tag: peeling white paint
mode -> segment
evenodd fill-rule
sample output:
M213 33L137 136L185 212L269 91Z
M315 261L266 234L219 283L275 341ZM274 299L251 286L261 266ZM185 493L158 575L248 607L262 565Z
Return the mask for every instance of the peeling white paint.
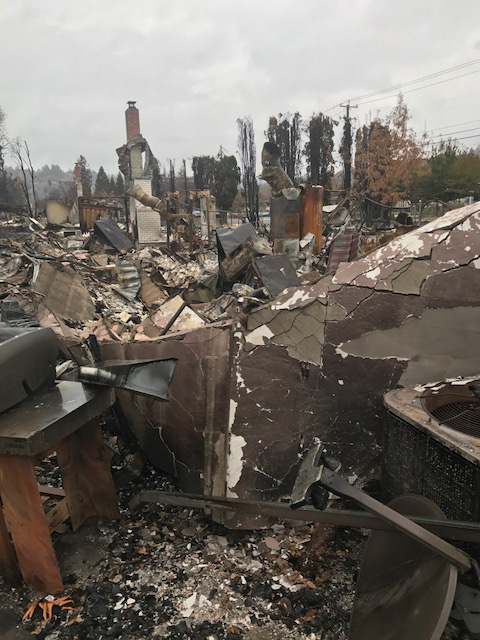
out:
M245 382L239 370L237 369L236 373L237 383L237 387L238 389L242 388L246 388Z
M409 255L416 256L420 254L425 245L424 238L420 235L417 236L413 235L409 240L409 241L404 244L402 248L404 248L409 253L405 257L409 257ZM402 237L408 238L408 234L404 234L406 235Z
M342 380L338 380L338 384L342 386L344 385L344 381Z
M270 338L275 335L267 325L263 324L248 334L247 334L245 338L246 342L258 346L265 345Z
M281 303L280 302L272 305L271 308L273 310L279 310L288 309L296 303L298 302L302 302L309 299L309 295L305 290L297 289L290 298L285 301Z
M341 343L337 348L336 346L335 352L343 358L345 359L346 358L350 355L349 354L341 349L344 343Z
M381 271L380 267L376 267L375 269L364 274L367 278L374 280L380 275Z
M227 485L227 489L231 492L239 482L245 462L243 459L243 448L247 444L245 438L242 436L237 436L231 433L230 438L230 445L227 460L227 472L226 477ZM230 492L229 495L233 495Z
M471 264L477 269L480 269L480 258L473 260Z
M230 433L235 420L236 412L236 411L238 404L235 400L231 399L230 398L229 415L229 420L228 429L229 433Z

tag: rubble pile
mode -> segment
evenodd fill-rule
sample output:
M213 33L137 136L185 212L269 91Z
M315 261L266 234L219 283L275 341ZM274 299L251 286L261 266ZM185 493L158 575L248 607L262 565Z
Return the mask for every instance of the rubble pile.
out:
M299 282L294 269L285 256L273 256L267 241L259 237L249 223L227 230L226 251L198 250L191 254L175 252L164 246L135 248L126 233L110 217L95 221L93 235L63 236L64 230L52 230L39 223L32 227L22 242L9 237L0 237L0 298L2 302L2 322L10 325L26 323L52 328L66 344L78 343L93 335L99 341L116 341L123 342L151 340L170 332L187 331L234 316L239 311L249 309L276 295L286 287ZM15 318L5 310L14 303L16 307ZM218 246L222 246L220 230Z

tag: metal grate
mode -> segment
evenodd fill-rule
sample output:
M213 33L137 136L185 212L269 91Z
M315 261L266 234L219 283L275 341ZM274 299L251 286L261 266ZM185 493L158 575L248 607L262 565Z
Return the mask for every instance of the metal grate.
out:
M385 431L384 452L382 470L382 491L385 501L402 494L413 493L428 497L438 505L449 519L480 521L480 467L466 459L443 443L390 413Z
M466 399L460 401L450 402L430 410L431 415L440 422L446 426L468 435L476 437L480 437L480 400L474 399Z

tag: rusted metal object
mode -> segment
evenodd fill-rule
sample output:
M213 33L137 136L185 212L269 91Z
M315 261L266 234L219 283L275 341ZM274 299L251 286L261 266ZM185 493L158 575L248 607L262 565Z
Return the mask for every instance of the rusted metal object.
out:
M395 640L440 640L452 607L457 579L457 568L448 561L402 533L373 532L367 543L358 580L349 636L349 640L371 640L375 638ZM414 514L418 516L440 519L444 517L440 509L432 502L419 496L403 496L394 499L388 506L398 514Z
M241 499L153 490L146 490L135 495L130 502L130 509L136 509L143 503L156 504L166 504L187 507L221 511L227 514L241 514L263 518L273 518L294 521L313 522L318 524L357 528L363 528L379 531L394 531L393 526L386 521L364 511L328 508L322 511L310 506L292 510L289 504L276 502L242 500ZM480 523L453 521L421 516L412 515L409 519L431 532L442 538L455 541L480 543Z
M301 200L300 229L300 234L302 238L309 233L314 234L315 238L313 249L313 254L318 255L322 249L324 244L323 237L323 187L319 186L312 186L308 185L304 189Z
M122 196L89 197L83 196L78 198L79 219L81 230L86 231L93 229L95 221L100 218L104 218L112 215L121 215L126 217L126 198Z
M383 504L352 486L345 480L333 472L323 467L320 480L321 486L342 497L350 498L361 504L364 508L378 517L387 521L396 529L449 561L463 571L469 571L472 566L470 558L464 553L400 514L393 509Z
M471 560L468 555L423 528L367 494L348 483L345 479L327 467L328 462L325 456L323 444L319 442L310 449L302 463L292 494L292 509L310 503L322 509L329 491L339 496L353 500L365 509L379 518L386 521L395 529L443 557L463 571L467 571L472 567Z

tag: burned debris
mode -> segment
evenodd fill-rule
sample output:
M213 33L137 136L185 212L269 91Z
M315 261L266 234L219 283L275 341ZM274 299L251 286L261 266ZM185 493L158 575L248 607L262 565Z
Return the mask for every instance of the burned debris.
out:
M91 637L240 639L319 638L326 640L384 637L395 618L400 638L410 638L417 618L420 638L441 638L451 609L457 622L448 622L449 638L460 638L464 628L473 629L478 579L475 572L480 536L478 505L478 383L480 299L480 204L473 202L418 226L366 233L355 221L347 197L324 208L322 186L296 185L281 166L279 147L267 141L262 154L263 174L272 189L268 224L228 223L215 212L215 200L208 189L185 189L185 202L175 189L159 196L151 193L155 160L141 131L138 108L130 101L126 112L127 142L117 151L126 186L126 196L79 197L73 208L50 202L43 221L11 208L0 224L0 374L4 380L0 396L0 567L7 582L22 577L24 584L4 593L9 606L25 610L6 631L12 636L80 640ZM360 566L365 529L373 530ZM409 597L389 598L405 589Z

